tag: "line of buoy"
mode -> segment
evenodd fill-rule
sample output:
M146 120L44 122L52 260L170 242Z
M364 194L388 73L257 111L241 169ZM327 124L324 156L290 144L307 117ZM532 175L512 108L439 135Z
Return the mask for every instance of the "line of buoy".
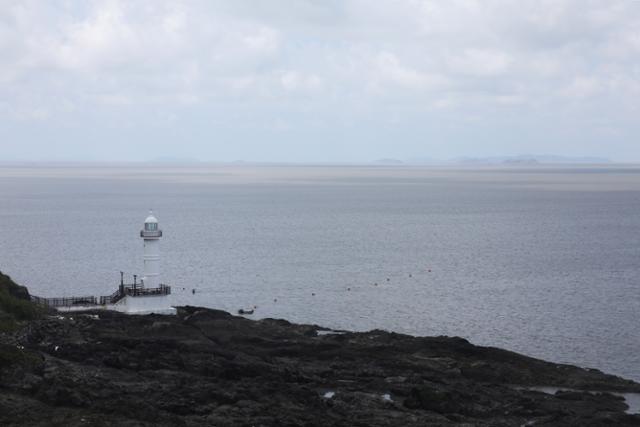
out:
M256 305L251 309L239 309L238 312L240 314L252 314L257 307ZM198 289L194 288L190 290L194 296L197 290L199 291L209 289L214 290L214 288L208 288ZM409 272L408 277L413 279L413 274ZM278 298L274 298L273 301L274 303L278 302ZM345 289L348 291L352 291L350 286ZM311 296L315 297L316 293L312 291ZM390 277L387 277L385 281L390 282ZM378 282L374 282L373 285L378 287ZM431 269L427 269L427 272L431 273L432 271ZM187 289L183 287L182 290L184 291ZM258 274L256 277L260 277Z

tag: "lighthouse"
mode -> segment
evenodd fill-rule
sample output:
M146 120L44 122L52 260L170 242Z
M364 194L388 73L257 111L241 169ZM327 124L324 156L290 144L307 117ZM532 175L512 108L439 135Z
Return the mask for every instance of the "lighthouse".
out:
M157 219L151 210L145 220L143 228L139 233L144 242L144 275L140 284L136 281L138 275L133 275L133 283L124 283L124 273L121 271L120 284L117 290L112 294L98 297L92 296L53 298L47 298L31 297L36 303L62 311L76 311L100 309L117 311L130 314L176 314L176 309L171 306L171 286L160 283L160 263L159 240L162 236L162 232L159 228Z
M143 230L140 231L140 236L144 241L144 275L142 279L144 288L157 288L160 283L160 255L159 240L162 236L162 230L159 229L157 219L150 209L149 214L145 220Z

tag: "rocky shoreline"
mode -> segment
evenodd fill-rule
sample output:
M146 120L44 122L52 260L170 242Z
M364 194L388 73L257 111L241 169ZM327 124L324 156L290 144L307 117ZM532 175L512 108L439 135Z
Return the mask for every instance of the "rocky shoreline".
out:
M220 311L194 307L180 307L176 316L132 316L102 311L70 314L44 313L17 320L17 325L0 333L0 425L7 426L387 426L561 426L640 425L640 415L627 414L625 400L611 392L640 392L640 384L597 371L542 361L500 349L476 346L461 338L439 337L416 337L376 330L364 333L335 333L314 325L298 325L276 319L251 320ZM552 386L568 390L550 394L530 389L535 386ZM0 303L0 313L7 317L8 310Z

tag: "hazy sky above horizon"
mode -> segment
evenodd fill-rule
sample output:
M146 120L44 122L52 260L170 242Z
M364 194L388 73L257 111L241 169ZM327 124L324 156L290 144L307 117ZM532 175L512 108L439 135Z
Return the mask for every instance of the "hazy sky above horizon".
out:
M161 158L230 161L239 159L251 161L352 162L389 158L409 159L536 154L607 157L618 161L640 161L640 1L622 0L449 1L387 0L175 1L23 1L0 0L0 160L152 160Z

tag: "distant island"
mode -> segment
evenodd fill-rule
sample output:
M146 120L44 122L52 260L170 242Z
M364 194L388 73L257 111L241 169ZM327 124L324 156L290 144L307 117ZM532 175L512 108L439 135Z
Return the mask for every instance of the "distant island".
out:
M432 165L476 165L480 166L489 165L512 165L516 166L521 165L546 165L550 164L563 165L605 164L612 163L610 159L599 157L576 157L552 155L517 155L515 156L470 157L458 157L446 160L439 160L425 157L403 160L395 158L383 158L372 161L375 165L398 166L406 165L409 166Z
M551 363L496 348L475 346L462 338L451 337L416 337L378 330L362 333L335 331L315 325L299 325L276 319L251 320L221 311L195 307L180 307L174 316L152 315L136 316L106 311L66 313L47 312L31 303L28 290L0 272L0 424L4 426L248 426L426 426L517 426L528 425L561 426L640 425L640 415L628 414L625 398L615 393L640 392L640 384L591 369Z
M401 160L392 158L381 158L383 159L379 159L374 162L375 164L384 165L401 165L405 164L405 162Z
M519 155L517 156L508 156L486 157L475 158L473 157L463 157L454 159L455 162L462 164L485 165L509 164L514 165L558 164L602 164L611 163L610 159L597 157L573 157L550 155Z

